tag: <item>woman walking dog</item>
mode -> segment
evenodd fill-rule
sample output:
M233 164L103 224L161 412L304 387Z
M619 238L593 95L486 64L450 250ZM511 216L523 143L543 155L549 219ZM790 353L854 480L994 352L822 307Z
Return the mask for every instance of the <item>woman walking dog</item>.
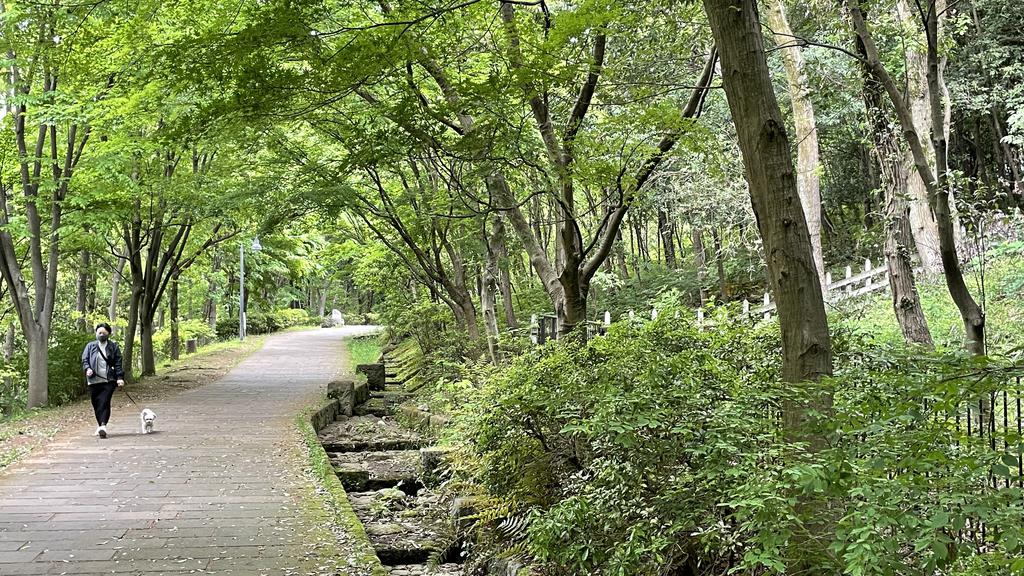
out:
M125 385L121 351L118 345L109 339L111 328L109 324L101 323L96 326L96 340L87 344L82 355L82 365L86 375L98 427L95 434L101 438L107 438L106 426L110 417L112 396L116 388Z

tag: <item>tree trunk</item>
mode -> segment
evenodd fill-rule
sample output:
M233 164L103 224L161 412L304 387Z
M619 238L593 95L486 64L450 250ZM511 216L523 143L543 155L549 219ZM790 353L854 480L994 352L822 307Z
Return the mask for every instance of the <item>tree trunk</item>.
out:
M822 290L797 186L797 181L784 122L776 100L767 64L756 0L704 0L703 4L721 57L723 85L737 133L753 208L763 245L770 283L777 307L782 345L782 378L788 382L816 381L832 373L832 351ZM833 397L828 391L810 388L817 391L797 399L788 398L782 401L783 433L787 441L804 443L813 454L826 448L826 437L807 426L814 417L827 418L832 411ZM826 555L831 526L812 496L800 496L796 511L806 518L805 530L793 535L788 545L801 551L801 559ZM803 560L791 571L808 573L812 561Z
M141 374L142 377L156 375L155 357L153 340L154 332L154 322L151 314L147 320L147 314L143 312L140 318L140 342L142 355Z
M724 251L720 233L718 228L712 228L712 233L714 245L717 271L719 290L719 299L723 302L727 301L729 295L726 276L724 266Z
M484 317L484 323L487 336L487 343L489 355L492 363L496 366L500 361L498 348L499 338L496 310L496 293L498 269L498 264L500 249L498 245L501 241L498 236L500 224L500 216L495 215L494 219L495 223L489 236L485 228L484 232L487 249L487 261L483 272L481 296L481 306Z
M220 268L222 260L221 251L215 248L212 258L210 273L208 277L208 292L206 298L204 299L203 316L210 328L215 331L217 322L218 312L218 305L216 275Z
M110 323L116 325L117 320L119 288L126 260L119 257L117 267L113 272L111 276L111 290L110 301L108 309L108 318Z
M942 270L938 224L929 197L928 186L917 170L910 167L908 183L911 228L922 269L928 274L940 274ZM904 50L907 75L906 98L908 102L914 127L918 134L928 134L930 122L930 97L927 78L927 54L915 47L919 38L914 38ZM897 0L896 6L901 20L912 29L919 29L919 19L916 7L912 7L907 0ZM933 164L935 157L934 148L927 139L921 139L924 156ZM906 151L906 165L913 168L915 162L912 149Z
M498 260L498 285L502 298L507 327L513 329L517 328L518 324L515 312L512 294L511 279L509 268L508 250L505 235L506 234L503 219L497 213L493 219L492 233Z
M700 306L705 306L708 300L706 289L707 273L706 252L703 240L703 233L701 229L697 227L691 227L691 240L693 245L694 263L697 274L697 281L699 292L699 296Z
M613 257L616 261L618 272L621 279L627 279L630 277L627 265L625 243L620 229L617 233L617 238L614 245L614 250Z
M724 88L733 120L736 126L754 211L763 243L773 291L778 308L783 350L783 378L791 383L817 379L832 373L832 352L821 288L799 195L785 125L775 97L766 62L761 27L754 0L704 0L704 5L721 57ZM788 435L800 437L803 423L811 412L826 413L831 409L831 395L812 398L807 404L788 402L784 407L784 423ZM813 438L812 448L823 447L823 439Z
M9 321L5 334L3 352L3 360L5 366L9 365L13 357L15 336L16 332L15 324ZM13 395L14 387L13 377L8 375L4 377L4 389L10 391Z
M886 204L886 225L885 254L888 266L893 309L906 342L922 344L930 348L934 346L925 315L922 308L916 286L909 250L909 244L912 238L909 224L905 197L900 195L904 190L900 180L885 184ZM901 159L899 170L905 174L905 170Z
M86 250L80 251L80 268L77 279L76 310L77 317L76 322L77 327L80 332L84 332L89 331L87 315L87 310L88 288L90 275L89 273L91 262L90 253Z
M133 279L133 284L129 302L129 309L126 328L123 337L124 346L123 359L123 366L127 380L131 382L134 378L135 363L134 360L135 349L135 336L138 330L139 319L143 290L141 283L137 284Z
M89 281L87 289L86 306L86 310L90 312L95 312L97 309L97 274L93 273L89 273Z
M324 282L324 284L320 290L317 306L318 314L318 318L324 318L326 311L326 304L331 285L330 278Z
M659 208L658 213L658 226L660 239L663 247L666 266L670 269L676 269L677 265L674 241L673 242L674 226L668 218L667 212Z
M814 261L819 277L819 284L825 289L825 267L823 258L821 236L821 212L819 147L815 116L801 48L794 41L794 37L786 15L783 0L768 0L767 5L767 21L778 37L777 42L782 46L781 55L787 78L788 91L791 99L794 117L795 134L797 141L797 186L811 242Z
M32 408L44 406L48 403L48 359L49 329L40 327L24 332L28 351L29 368L28 381L28 391L27 408Z
M885 232L885 252L894 313L906 341L933 348L933 342L916 287L910 252L912 237L910 225L908 220L907 187L908 178L900 136L890 121L883 102L884 92L878 82L865 72L864 97L884 194L886 227Z
M171 318L170 335L170 360L179 360L181 346L179 330L179 277L176 273L171 280L169 299L170 314Z

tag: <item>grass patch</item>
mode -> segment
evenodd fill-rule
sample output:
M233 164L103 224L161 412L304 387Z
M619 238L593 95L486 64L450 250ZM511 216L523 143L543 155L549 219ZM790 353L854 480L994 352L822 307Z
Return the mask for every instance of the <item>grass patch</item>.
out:
M378 336L373 335L347 339L349 359L349 365L353 370L355 366L362 364L370 364L378 362L381 354L381 347Z
M988 346L990 354L1003 354L1021 346L1021 335L1024 331L1024 302L1020 297L1024 282L1024 247L1015 242L989 251L983 271L976 261L965 272L965 278L975 298L985 309ZM838 314L829 319L850 332L864 335L876 341L901 346L903 339L893 311L889 292L885 291L855 301L842 303ZM930 331L937 347L941 349L957 349L964 345L964 331L960 315L950 296L942 275L930 278L918 278L918 290Z

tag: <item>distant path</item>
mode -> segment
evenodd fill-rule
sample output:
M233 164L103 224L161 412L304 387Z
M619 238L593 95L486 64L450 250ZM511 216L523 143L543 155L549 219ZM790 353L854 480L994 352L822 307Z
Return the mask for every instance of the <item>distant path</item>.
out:
M239 364L221 380L150 405L157 414L156 434L139 435L138 409L115 409L106 441L92 436L94 425L81 429L79 435L53 444L0 475L0 575L53 574L166 574L191 573L255 575L266 574L334 574L334 564L345 565L348 559L337 550L321 508L313 504L313 487L303 472L293 418L343 366L344 338L367 332L366 326L285 333L269 337L263 348Z

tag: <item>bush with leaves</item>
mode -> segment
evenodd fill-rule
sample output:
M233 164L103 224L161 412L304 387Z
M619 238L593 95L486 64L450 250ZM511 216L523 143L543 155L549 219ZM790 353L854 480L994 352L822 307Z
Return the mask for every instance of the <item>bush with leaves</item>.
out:
M955 429L956 407L1006 385L1005 371L975 365L959 355L922 358L922 351L870 346L848 334L836 334L839 373L819 384L794 386L778 381L778 331L774 325L723 324L706 332L664 313L654 322L618 323L607 336L584 343L568 340L551 343L486 376L459 411L450 438L461 439L454 485L483 493L492 508L530 519L524 548L552 574L786 574L801 566L807 573L882 574L962 574L1009 573L1019 550L1024 511L1019 485L986 491L985 479L1015 473L1022 440L1014 433L997 432L996 449ZM813 454L782 438L778 408L787 400L798 402L824 388L836 394L834 414L810 423L830 440L825 450ZM984 546L963 537L982 522L999 530Z

